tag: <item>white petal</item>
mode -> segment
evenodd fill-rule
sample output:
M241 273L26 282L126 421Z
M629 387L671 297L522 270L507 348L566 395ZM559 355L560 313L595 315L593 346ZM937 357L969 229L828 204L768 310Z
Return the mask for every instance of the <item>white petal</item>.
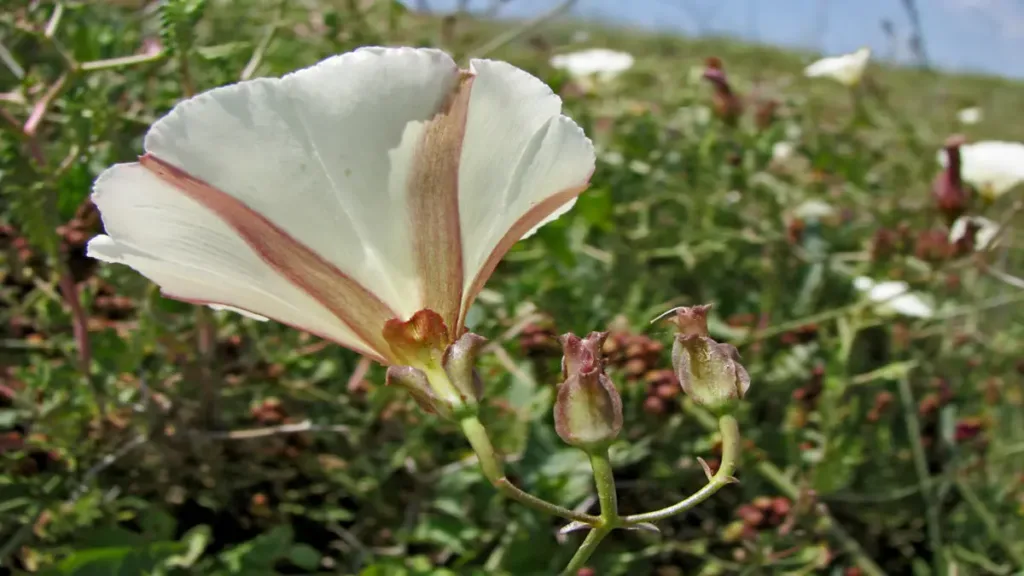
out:
M565 70L573 77L584 77L596 75L602 80L606 81L611 79L632 67L634 63L632 54L600 48L553 56L549 63L555 68Z
M859 276L854 279L853 284L856 289L860 291L868 291L876 284L871 278L863 276Z
M1024 143L997 141L983 141L961 146L962 165L961 173L964 180L979 189L982 194L993 196L1001 195L1024 181Z
M970 107L959 110L957 114L957 118L960 123L967 125L971 125L979 123L981 121L983 114L982 109L978 107Z
M231 306L212 304L208 307L217 311L224 311L233 312L254 320L262 322L269 321L269 318L238 308Z
M867 277L860 276L854 279L854 285L857 290L867 293L868 299L878 304L881 310L914 317L929 318L933 316L934 312L933 308L923 300L921 296L909 292L910 288L907 283L898 281L889 281L878 283Z
M977 228L974 239L974 246L975 250L986 250L994 239L1000 228L999 224L989 219L977 216L962 216L955 221L950 228L949 241L954 244L965 236L967 232L968 224L972 224Z
M554 199L556 195L585 185L594 169L595 153L591 142L574 122L561 114L561 101L543 82L504 62L473 60L470 68L476 75L473 83L459 175L459 207L461 220L466 288L464 298L473 297L472 285L510 231L532 210L545 207L541 203ZM541 223L549 221L567 209L569 198L552 207ZM519 233L520 237L538 226L535 222Z
M102 215L107 234L91 239L87 251L89 256L104 261L128 265L158 284L167 295L179 299L240 309L256 315L266 316L325 337L357 350L367 352L368 348L357 336L319 303L273 270L223 220L137 164L121 164L108 169L97 180L92 197Z
M182 103L152 128L145 141L146 151L242 201L320 255L406 318L421 307L415 264L408 232L405 187L396 185L395 177L405 166L391 163L394 156L410 156L400 149L417 145L415 139L402 139L410 122L427 120L437 111L458 80L458 68L449 56L437 50L365 48L333 58L279 79L262 79L219 88Z
M830 77L846 85L851 86L859 82L870 58L871 53L869 49L863 48L854 53L835 57L824 58L813 63L805 69L805 77Z
M920 318L931 318L934 314L932 307L928 304L919 296L915 294L905 294L892 299L886 304L895 312L902 315Z

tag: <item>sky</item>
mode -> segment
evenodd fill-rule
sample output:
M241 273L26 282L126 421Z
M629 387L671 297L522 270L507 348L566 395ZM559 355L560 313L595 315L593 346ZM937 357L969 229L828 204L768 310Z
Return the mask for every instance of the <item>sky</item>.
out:
M862 46L869 46L878 57L903 62L912 62L906 41L912 30L902 0L577 0L571 14L585 19L604 21L631 27L675 31L690 35L710 34L732 36L769 44L807 48L828 54L851 52ZM920 13L927 55L934 66L949 70L973 71L1024 78L1024 0L916 0ZM506 0L498 14L505 17L520 18L537 15L559 4L561 0ZM433 11L446 11L454 9L457 0L425 0ZM883 30L882 20L890 20L900 40L901 49L895 52L893 42ZM469 0L470 9L486 9L496 0ZM415 5L417 0L406 0L408 4Z

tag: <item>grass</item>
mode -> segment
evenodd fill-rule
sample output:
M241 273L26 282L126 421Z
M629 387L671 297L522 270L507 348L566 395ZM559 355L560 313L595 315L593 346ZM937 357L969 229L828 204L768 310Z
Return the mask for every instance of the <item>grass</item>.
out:
M674 305L713 302L712 335L737 345L754 383L737 416L743 438L738 479L689 513L660 523L661 534L614 531L588 563L599 574L1014 574L1024 570L1022 315L1023 293L1004 278L1021 274L1021 188L987 205L975 196L968 210L1006 224L1002 244L990 254L951 249L929 192L939 146L954 131L974 139L1019 139L1024 85L1006 79L895 68L873 63L856 97L837 84L799 74L815 56L721 39L689 39L553 21L496 44L517 23L439 19L405 12L389 2L283 2L222 0L162 31L156 11L137 2L16 2L0 10L0 440L0 560L8 573L87 574L554 574L568 562L583 536L555 536L560 522L504 499L486 482L456 426L424 413L400 391L383 385L384 371L339 348L275 323L259 323L228 313L199 314L189 305L160 298L153 286L127 268L97 265L83 256L84 243L101 228L86 199L94 177L108 165L134 159L147 126L192 89L199 91L245 78L284 73L365 44L437 45L464 59L484 48L548 81L600 150L592 187L571 212L510 251L470 316L473 330L491 339L479 366L487 388L483 418L515 484L566 507L594 513L597 504L586 456L562 444L552 429L551 404L559 375L557 333L611 329L605 353L624 404L625 428L610 452L623 515L670 506L706 483L699 456L715 469L722 455L715 418L684 400L670 370L668 328L648 321ZM586 92L547 62L550 54L594 46L628 50L638 61L625 75ZM855 275L904 280L937 309L929 320L893 315L865 301L851 283ZM712 89L694 76L715 55L750 105L736 127L712 115ZM955 111L970 104L985 110L981 124L960 127ZM758 127L753 112L767 99L777 103L772 121ZM808 201L828 203L831 215L798 217ZM795 145L791 159L772 159L772 149L782 140Z

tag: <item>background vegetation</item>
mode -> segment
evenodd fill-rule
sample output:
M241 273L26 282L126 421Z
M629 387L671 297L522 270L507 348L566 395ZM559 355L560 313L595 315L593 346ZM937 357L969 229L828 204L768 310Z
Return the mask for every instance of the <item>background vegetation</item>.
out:
M550 411L558 364L557 333L612 329L608 356L625 403L626 429L613 451L622 510L633 513L669 504L703 485L698 455L716 464L715 421L683 400L668 368L669 329L647 321L672 305L714 302L712 334L739 346L754 383L739 420L746 442L739 479L692 513L661 524L663 534L614 533L593 558L593 574L1020 574L1024 567L1024 365L1023 291L1007 277L1021 260L1021 189L971 211L1005 223L1004 243L995 253L975 254L951 244L929 192L938 149L949 134L964 129L970 138L1022 139L1023 86L1007 80L872 66L856 98L835 83L800 76L809 56L724 41L630 34L547 22L544 27L414 15L392 1L184 0L161 12L156 3L5 0L0 12L0 561L10 574L553 574L576 549L554 535L559 522L502 500L483 478L457 430L420 412L406 396L383 385L383 372L345 350L276 324L263 324L162 299L145 280L125 267L98 266L84 257L84 244L101 226L87 198L93 178L111 163L134 159L147 126L186 94L249 77L281 74L364 44L440 45L460 57L487 56L509 60L548 81L601 149L593 186L573 211L511 251L471 315L474 330L492 339L483 363L488 421L520 485L570 507L595 506L587 459L554 436ZM633 70L587 92L547 64L551 54L590 46L625 49L638 58ZM938 310L931 319L901 318L866 302L851 284L855 275L905 280ZM735 127L716 117L712 90L699 79L705 57L718 56L748 106ZM985 121L959 128L954 112L965 105L982 106ZM784 140L795 147L789 159L773 159L773 147Z

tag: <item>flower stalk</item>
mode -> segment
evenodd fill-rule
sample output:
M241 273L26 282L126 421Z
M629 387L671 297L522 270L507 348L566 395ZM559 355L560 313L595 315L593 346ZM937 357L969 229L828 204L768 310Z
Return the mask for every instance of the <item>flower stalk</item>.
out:
M689 510L706 500L728 484L738 482L732 475L738 461L741 437L736 419L730 415L724 415L719 420L719 427L722 439L723 453L719 468L706 485L695 493L674 505L655 511L627 516L622 519L625 526L632 526L641 523L659 521Z

